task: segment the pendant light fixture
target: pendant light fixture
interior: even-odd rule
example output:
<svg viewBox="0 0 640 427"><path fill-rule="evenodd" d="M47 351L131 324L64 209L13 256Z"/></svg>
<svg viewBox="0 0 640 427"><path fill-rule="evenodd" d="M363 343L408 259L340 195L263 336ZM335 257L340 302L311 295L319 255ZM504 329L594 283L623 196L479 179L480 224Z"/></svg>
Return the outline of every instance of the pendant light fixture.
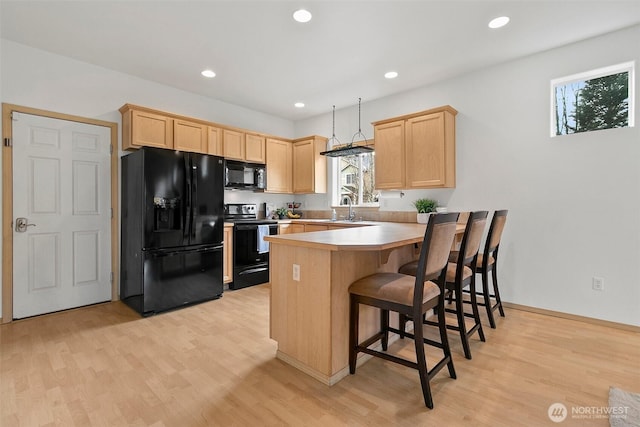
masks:
<svg viewBox="0 0 640 427"><path fill-rule="evenodd" d="M340 148L332 148L340 143L336 144L337 139L335 136L335 105L333 108L333 119L334 125L332 138L327 142L327 151L322 152L319 154L331 157L341 157L369 153L373 151L373 148L368 146L368 142L361 130L361 98L359 98L358 105L358 131L354 135L351 142ZM361 137L360 141L364 141L364 145L358 145L354 146L353 144L357 137Z"/></svg>
<svg viewBox="0 0 640 427"><path fill-rule="evenodd" d="M333 149L333 148L341 145L340 141L339 141L335 135L335 105L333 105L332 120L332 136L327 142L327 144L326 149L329 151Z"/></svg>

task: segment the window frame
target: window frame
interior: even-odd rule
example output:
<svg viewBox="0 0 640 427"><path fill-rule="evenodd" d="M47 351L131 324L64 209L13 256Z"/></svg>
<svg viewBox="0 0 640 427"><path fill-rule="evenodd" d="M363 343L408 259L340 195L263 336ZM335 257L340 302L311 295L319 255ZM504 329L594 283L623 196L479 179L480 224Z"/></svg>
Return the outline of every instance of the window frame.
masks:
<svg viewBox="0 0 640 427"><path fill-rule="evenodd" d="M332 184L330 187L331 196L330 198L331 202L330 204L332 208L338 208L348 206L340 204L340 191L342 184L340 170L340 157L331 158L332 178ZM358 203L352 205L353 207L366 208L379 208L380 202L362 203L362 191L358 195ZM374 148L373 153L366 153L374 156L373 161L375 164L375 147L372 141L360 141L352 144L355 146L360 145L365 145ZM363 188L363 174L360 174L360 188ZM361 155L359 155L360 159L360 168L362 162ZM375 173L374 175L374 181L375 179Z"/></svg>
<svg viewBox="0 0 640 427"><path fill-rule="evenodd" d="M631 61L622 63L591 70L551 80L550 85L550 137L555 137L590 132L592 131L578 132L556 135L557 124L556 109L556 88L573 83L582 82L602 77L628 72L628 123L626 127L635 127L635 61ZM617 129L615 128L606 128L609 129Z"/></svg>

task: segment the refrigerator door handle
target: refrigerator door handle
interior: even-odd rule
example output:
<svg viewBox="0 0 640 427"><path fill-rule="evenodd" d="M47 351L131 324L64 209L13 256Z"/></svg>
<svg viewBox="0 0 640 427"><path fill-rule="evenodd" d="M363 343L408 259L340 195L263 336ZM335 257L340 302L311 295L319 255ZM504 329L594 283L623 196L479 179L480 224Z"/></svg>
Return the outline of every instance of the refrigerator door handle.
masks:
<svg viewBox="0 0 640 427"><path fill-rule="evenodd" d="M183 231L183 235L186 241L184 244L188 244L188 242L191 232L192 213L191 182L191 175L189 157L185 152L183 159L184 163L185 183L185 196L186 200L185 211L185 218L184 222L185 224Z"/></svg>
<svg viewBox="0 0 640 427"><path fill-rule="evenodd" d="M193 156L190 155L191 169L190 173L192 177L191 181L192 183L192 195L191 199L192 201L191 224L191 236L195 238L196 236L196 225L193 223L195 219L195 213L193 212L198 206L197 190L198 176L197 165L193 160Z"/></svg>

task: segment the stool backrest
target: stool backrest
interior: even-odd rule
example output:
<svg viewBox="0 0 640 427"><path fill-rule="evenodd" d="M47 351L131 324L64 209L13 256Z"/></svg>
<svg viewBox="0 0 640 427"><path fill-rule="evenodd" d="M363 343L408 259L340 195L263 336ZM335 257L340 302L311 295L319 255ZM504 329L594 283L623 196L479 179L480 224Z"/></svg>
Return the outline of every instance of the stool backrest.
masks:
<svg viewBox="0 0 640 427"><path fill-rule="evenodd" d="M471 264L475 266L475 260L480 249L480 245L487 221L488 213L487 211L477 211L470 213L466 226L462 242L460 247L459 258L457 264L462 266Z"/></svg>
<svg viewBox="0 0 640 427"><path fill-rule="evenodd" d="M458 215L458 213L440 213L431 215L424 235L416 276L416 285L414 291L414 307L419 307L422 303L422 298L425 281L430 280L438 279L442 291L444 286L444 282L450 249L455 235Z"/></svg>
<svg viewBox="0 0 640 427"><path fill-rule="evenodd" d="M508 210L497 210L494 214L491 223L487 237L485 245L484 255L487 260L489 256L494 254L498 249L501 239L502 234L505 226Z"/></svg>

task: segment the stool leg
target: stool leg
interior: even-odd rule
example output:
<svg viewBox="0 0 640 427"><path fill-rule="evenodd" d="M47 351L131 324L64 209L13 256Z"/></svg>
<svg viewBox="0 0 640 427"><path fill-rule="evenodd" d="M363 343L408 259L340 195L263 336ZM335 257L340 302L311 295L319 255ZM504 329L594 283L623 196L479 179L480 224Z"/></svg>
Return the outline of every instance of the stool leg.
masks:
<svg viewBox="0 0 640 427"><path fill-rule="evenodd" d="M398 313L399 321L399 327L400 333L399 335L400 339L404 339L405 335L404 333L406 330L406 323L407 319L405 315Z"/></svg>
<svg viewBox="0 0 640 427"><path fill-rule="evenodd" d="M456 302L455 306L456 311L456 315L458 323L458 328L464 350L465 358L472 359L465 323L464 308L462 298L462 292L459 285L456 283L455 295L456 293Z"/></svg>
<svg viewBox="0 0 640 427"><path fill-rule="evenodd" d="M350 295L350 319L349 342L349 368L350 374L355 374L356 369L357 355L358 336L359 318L359 303L354 295Z"/></svg>
<svg viewBox="0 0 640 427"><path fill-rule="evenodd" d="M502 305L500 296L498 288L497 275L497 260L494 264L492 271L492 277L494 293L496 301L496 304L499 310L501 317L505 317L504 311Z"/></svg>
<svg viewBox="0 0 640 427"><path fill-rule="evenodd" d="M477 301L475 282L475 274L473 274L471 278L470 287L470 295L471 303L473 314L474 321L477 326L478 324L478 333L481 341L484 342L486 341L480 318Z"/></svg>
<svg viewBox="0 0 640 427"><path fill-rule="evenodd" d="M488 273L487 269L483 268L481 273L482 279L483 293L484 303L487 314L491 328L495 329L496 327L495 321L493 315L491 299L488 283Z"/></svg>
<svg viewBox="0 0 640 427"><path fill-rule="evenodd" d="M446 316L444 308L444 295L439 300L437 313L440 336L444 358L448 358L448 362L447 365L449 372L451 378L455 379L457 378L454 366L450 348L448 340L448 335L446 325Z"/></svg>
<svg viewBox="0 0 640 427"><path fill-rule="evenodd" d="M389 324L389 310L382 309L380 313L380 325L382 337L381 342L383 351L387 351L388 346L389 329L388 331Z"/></svg>
<svg viewBox="0 0 640 427"><path fill-rule="evenodd" d="M433 402L429 382L424 345L423 329L420 315L414 315L413 319L414 325L414 339L418 369L422 388L425 405L429 408L433 410Z"/></svg>

